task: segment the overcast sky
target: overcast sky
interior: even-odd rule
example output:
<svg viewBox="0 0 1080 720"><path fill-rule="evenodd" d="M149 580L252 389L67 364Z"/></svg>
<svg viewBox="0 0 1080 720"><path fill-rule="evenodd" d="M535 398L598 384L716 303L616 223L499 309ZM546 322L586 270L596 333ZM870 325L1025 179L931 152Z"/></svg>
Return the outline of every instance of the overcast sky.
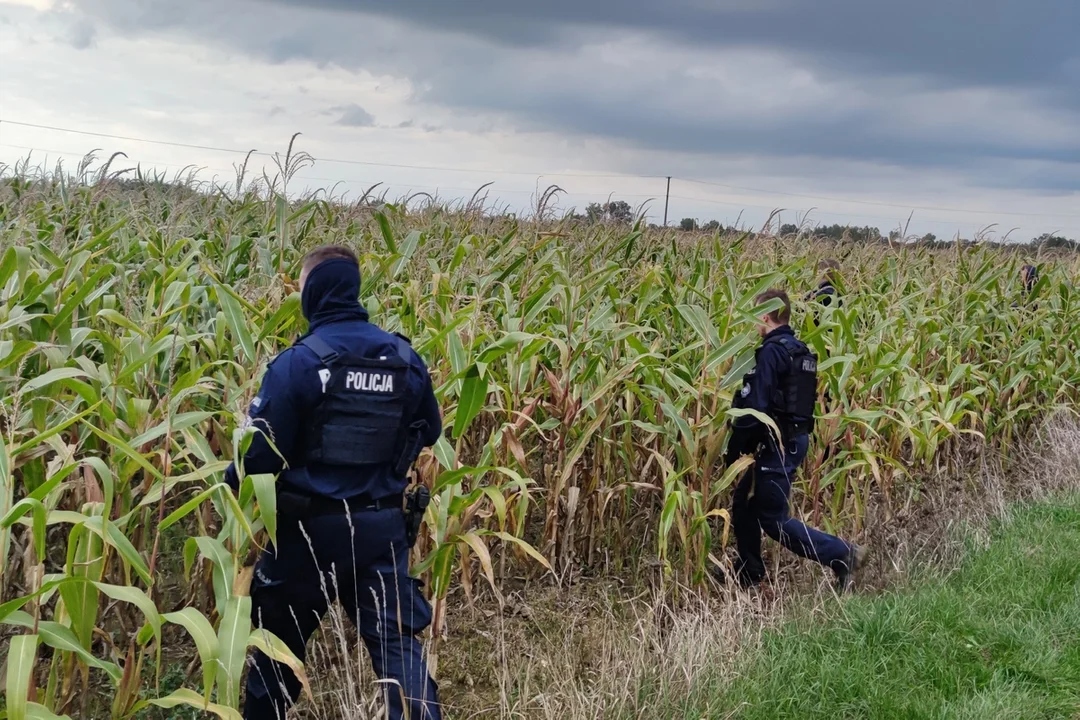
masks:
<svg viewBox="0 0 1080 720"><path fill-rule="evenodd" d="M383 181L394 196L416 189L455 199L492 180L489 197L519 211L532 205L538 189L556 183L568 192L559 201L563 209L613 197L646 206L653 221L662 219L666 176L673 176L669 220L688 217L757 226L777 207L784 221L840 222L896 229L914 212L910 232L969 237L991 224L1016 240L1054 231L1080 240L1080 2L1074 0L580 0L79 0L0 0L0 160L10 163L34 150L35 162L63 158L71 164L90 149L127 152L131 162L173 170L197 164L203 179L228 179L243 155L27 127L18 123L219 148L283 151L292 132L303 132L298 145L320 160L294 180L295 186L330 187L357 197L366 186Z"/></svg>

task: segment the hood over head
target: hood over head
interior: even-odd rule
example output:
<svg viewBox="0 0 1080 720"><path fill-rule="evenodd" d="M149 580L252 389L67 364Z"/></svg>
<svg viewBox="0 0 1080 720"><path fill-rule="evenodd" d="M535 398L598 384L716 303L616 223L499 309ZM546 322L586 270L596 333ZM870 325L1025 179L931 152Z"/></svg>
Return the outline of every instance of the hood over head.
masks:
<svg viewBox="0 0 1080 720"><path fill-rule="evenodd" d="M368 320L368 314L358 300L361 280L359 269L352 261L342 258L334 258L321 263L311 270L305 282L301 297L302 312L309 323L309 329L313 330L322 325L349 320Z"/></svg>

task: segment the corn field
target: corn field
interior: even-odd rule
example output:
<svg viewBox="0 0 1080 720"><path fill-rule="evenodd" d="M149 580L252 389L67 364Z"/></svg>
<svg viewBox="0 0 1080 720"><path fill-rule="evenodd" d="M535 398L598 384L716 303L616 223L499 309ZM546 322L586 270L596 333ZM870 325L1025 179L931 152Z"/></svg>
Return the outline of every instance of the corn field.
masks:
<svg viewBox="0 0 1080 720"><path fill-rule="evenodd" d="M133 717L182 704L237 719L245 653L254 645L303 671L278 639L252 629L247 591L256 554L276 532L273 476L246 477L237 496L223 484L223 469L251 440L243 418L267 362L304 330L296 281L303 252L323 243L346 243L361 255L362 301L380 326L406 334L430 367L448 430L414 470L434 495L413 560L431 592L440 634L451 590L496 592L525 575L560 582L576 573L630 573L644 561L658 562L671 583L696 584L724 551L730 488L747 461L722 467L731 395L754 360L756 294L773 285L788 288L794 303L793 325L821 359L819 418L796 498L798 510L818 525L857 536L869 504L903 504L922 483L988 451L1007 453L1048 410L1080 400L1080 305L1077 255L1032 258L998 248L930 249L738 235L720 237L626 226L523 221L431 205L410 212L403 203L281 199L282 195L168 184L15 173L0 186L0 618L10 639L5 662L6 718ZM844 305L826 309L800 298L817 284L816 263L826 256L842 261ZM163 647L175 656L179 647L202 668L171 694L161 689ZM1031 297L1021 295L1019 267L1037 259L1042 275ZM88 696L109 697L112 707L88 711Z"/></svg>

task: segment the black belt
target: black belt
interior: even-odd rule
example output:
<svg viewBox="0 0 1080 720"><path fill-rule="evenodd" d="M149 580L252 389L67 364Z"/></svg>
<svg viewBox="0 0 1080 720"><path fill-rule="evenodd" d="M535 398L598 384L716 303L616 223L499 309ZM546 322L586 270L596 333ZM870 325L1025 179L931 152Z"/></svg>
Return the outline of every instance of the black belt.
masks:
<svg viewBox="0 0 1080 720"><path fill-rule="evenodd" d="M292 517L305 517L373 511L389 509L402 509L404 499L401 493L375 499L369 494L356 495L345 499L336 499L323 496L315 496L289 491L283 491L278 493L278 507L281 514Z"/></svg>

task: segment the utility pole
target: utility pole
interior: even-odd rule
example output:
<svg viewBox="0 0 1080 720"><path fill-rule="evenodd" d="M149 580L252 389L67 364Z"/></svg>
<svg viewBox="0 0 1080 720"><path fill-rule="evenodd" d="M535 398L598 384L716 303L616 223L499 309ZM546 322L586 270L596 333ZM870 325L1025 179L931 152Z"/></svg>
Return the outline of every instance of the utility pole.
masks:
<svg viewBox="0 0 1080 720"><path fill-rule="evenodd" d="M666 176L667 185L665 197L664 222L664 226L667 227L668 223L668 210L670 195L671 176Z"/></svg>

